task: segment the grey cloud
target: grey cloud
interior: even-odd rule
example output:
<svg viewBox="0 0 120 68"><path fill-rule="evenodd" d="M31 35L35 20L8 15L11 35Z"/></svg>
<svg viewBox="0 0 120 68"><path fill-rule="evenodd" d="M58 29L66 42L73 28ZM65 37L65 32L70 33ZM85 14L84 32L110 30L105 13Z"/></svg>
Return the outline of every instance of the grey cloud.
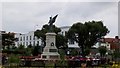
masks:
<svg viewBox="0 0 120 68"><path fill-rule="evenodd" d="M0 0L3 2L118 2L120 0Z"/></svg>
<svg viewBox="0 0 120 68"><path fill-rule="evenodd" d="M105 25L107 26L110 31L110 33L106 36L113 37L116 35L118 35L118 9L117 11L118 8L114 6L117 6L117 2L116 5L114 5L111 7L107 9L105 10L107 11L103 11L88 18L88 20L92 20L93 19L98 20L102 20Z"/></svg>
<svg viewBox="0 0 120 68"><path fill-rule="evenodd" d="M93 3L85 2L82 2L78 3L72 3L68 5L66 6L68 6L66 11L65 14L69 15L73 14L71 15L78 15L82 17L88 17L95 14L100 12L106 10L106 8L108 8L114 4L115 3L105 2L91 2Z"/></svg>
<svg viewBox="0 0 120 68"><path fill-rule="evenodd" d="M108 10L109 12L110 10L112 15L109 15L115 17L117 16L117 11L116 13L111 11L111 10L115 10L113 9L109 9L112 7L118 7L115 4L117 3L109 2L80 2L76 3L76 2L69 3L65 2L61 3L57 2L52 3L50 2L24 2L8 3L4 2L6 3L3 3L3 29L9 31L14 30L12 31L19 32L27 32L33 30L34 30L34 26L38 24L41 28L42 26L42 25L47 23L51 15L53 16L57 14L59 14L58 18L57 19L55 24L58 26L70 26L74 23L78 22L78 21L82 22L95 19L96 20L105 20L106 23L104 24L110 24L106 22L114 22L114 20L117 20L111 17L112 18L106 19L109 17ZM110 26L113 34L114 32L112 28L113 26ZM106 12L107 10L107 14ZM117 25L113 25L115 26ZM103 13L104 12L106 13ZM105 17L102 17L103 16Z"/></svg>

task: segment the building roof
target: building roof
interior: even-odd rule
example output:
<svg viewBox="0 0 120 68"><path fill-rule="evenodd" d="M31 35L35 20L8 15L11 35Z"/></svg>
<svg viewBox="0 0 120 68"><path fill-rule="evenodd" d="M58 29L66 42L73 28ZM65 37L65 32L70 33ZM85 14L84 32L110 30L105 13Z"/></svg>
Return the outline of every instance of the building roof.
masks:
<svg viewBox="0 0 120 68"><path fill-rule="evenodd" d="M73 44L67 46L70 48L81 48L77 45L73 45L75 44L71 45Z"/></svg>
<svg viewBox="0 0 120 68"><path fill-rule="evenodd" d="M61 26L63 27L58 27L61 29L70 28L72 26Z"/></svg>
<svg viewBox="0 0 120 68"><path fill-rule="evenodd" d="M108 42L110 45L110 49L115 49L120 48L120 39L112 38L104 38L104 42Z"/></svg>
<svg viewBox="0 0 120 68"><path fill-rule="evenodd" d="M110 38L104 38L104 42L112 43L113 42L119 42L120 40L120 39Z"/></svg>

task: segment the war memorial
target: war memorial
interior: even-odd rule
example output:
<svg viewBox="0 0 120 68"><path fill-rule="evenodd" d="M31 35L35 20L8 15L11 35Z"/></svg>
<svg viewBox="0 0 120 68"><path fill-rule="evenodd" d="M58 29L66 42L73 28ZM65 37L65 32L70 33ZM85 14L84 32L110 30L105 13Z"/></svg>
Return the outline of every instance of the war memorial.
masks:
<svg viewBox="0 0 120 68"><path fill-rule="evenodd" d="M60 59L60 54L59 56L58 49L56 47L56 32L55 34L52 30L53 22L54 24L56 17L59 15L56 15L56 16L52 18L51 16L48 24L49 24L49 30L50 28L49 32L46 33L46 45L43 51L43 54L41 55L42 57L42 59L51 60L56 60Z"/></svg>

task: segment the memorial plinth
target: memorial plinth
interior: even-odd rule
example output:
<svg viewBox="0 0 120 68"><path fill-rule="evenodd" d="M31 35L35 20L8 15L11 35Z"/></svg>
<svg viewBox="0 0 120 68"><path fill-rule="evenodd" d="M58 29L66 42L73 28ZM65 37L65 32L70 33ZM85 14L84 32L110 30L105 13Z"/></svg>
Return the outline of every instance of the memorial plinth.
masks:
<svg viewBox="0 0 120 68"><path fill-rule="evenodd" d="M49 60L58 60L60 58L59 55L58 50L56 46L56 34L52 32L48 32L47 34L46 32L46 45L43 51L43 54L41 55L42 57L42 59Z"/></svg>

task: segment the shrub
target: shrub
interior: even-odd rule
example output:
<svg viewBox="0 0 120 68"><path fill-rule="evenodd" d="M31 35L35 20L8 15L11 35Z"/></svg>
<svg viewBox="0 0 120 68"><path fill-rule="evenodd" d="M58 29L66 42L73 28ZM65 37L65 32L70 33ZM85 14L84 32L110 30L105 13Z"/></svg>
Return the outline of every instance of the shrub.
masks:
<svg viewBox="0 0 120 68"><path fill-rule="evenodd" d="M8 62L11 63L19 63L20 60L18 55L11 54L8 59Z"/></svg>

